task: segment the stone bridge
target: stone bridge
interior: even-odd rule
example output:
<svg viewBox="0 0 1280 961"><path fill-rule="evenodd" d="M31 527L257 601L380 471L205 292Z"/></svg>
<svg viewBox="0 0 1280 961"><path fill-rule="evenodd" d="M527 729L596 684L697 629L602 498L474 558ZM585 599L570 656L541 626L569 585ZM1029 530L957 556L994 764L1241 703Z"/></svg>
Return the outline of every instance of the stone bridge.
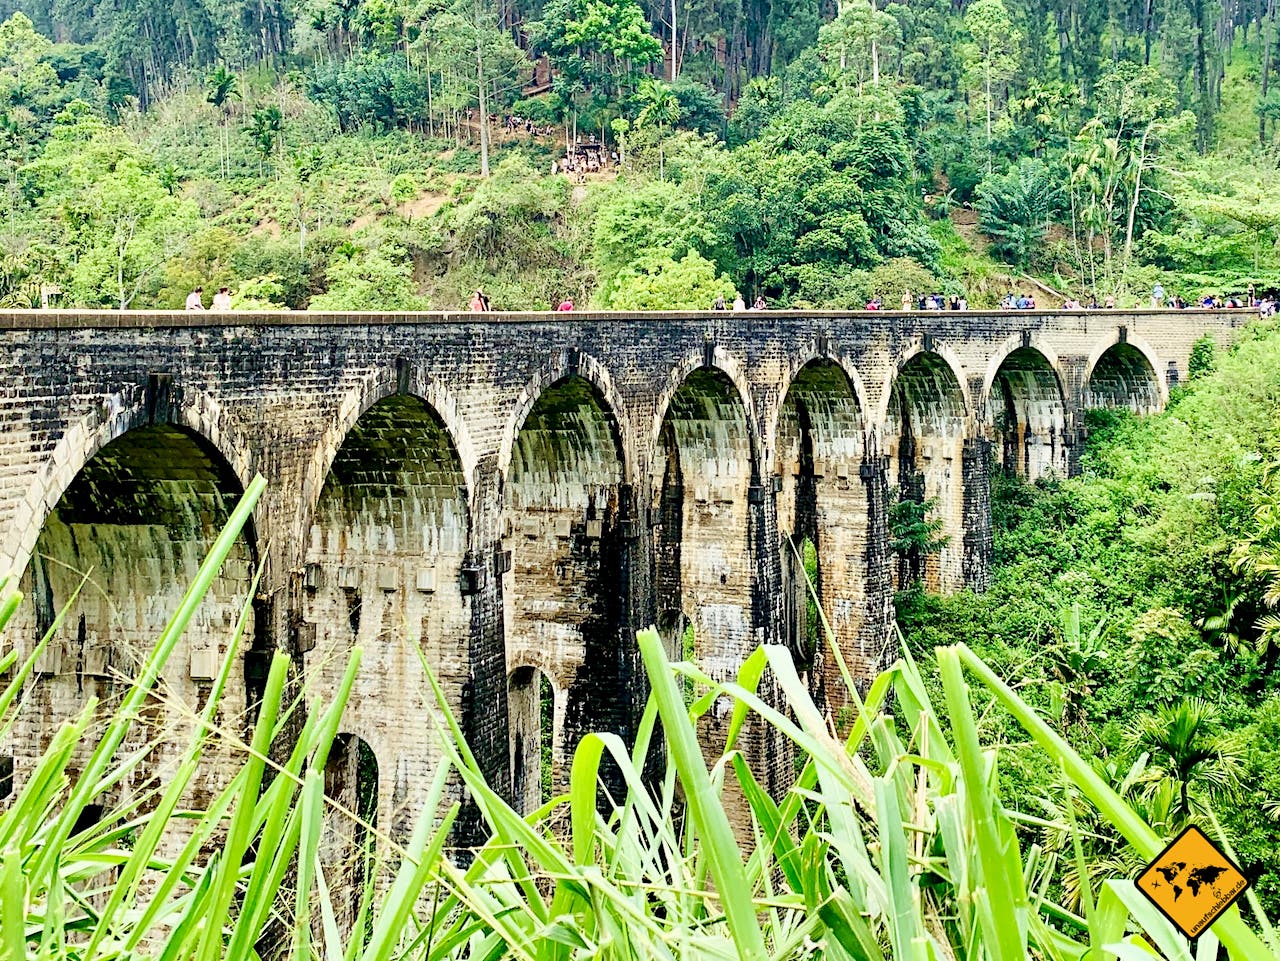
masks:
<svg viewBox="0 0 1280 961"><path fill-rule="evenodd" d="M287 649L316 696L333 690L354 644L364 651L332 778L373 777L380 823L399 831L428 786L437 755L420 652L439 678L492 782L529 810L566 778L568 753L584 730L632 731L645 697L633 640L636 629L656 622L676 654L693 653L715 677L728 677L760 641L787 642L818 697L839 709L835 666L806 623L803 556L847 658L864 679L893 657L891 595L900 578L919 576L938 591L986 585L990 560L989 471L997 467L1030 478L1077 469L1085 409L1102 406L1157 411L1186 370L1193 341L1206 334L1224 345L1251 316L1245 312L1111 312L1080 313L683 313L635 315L0 313L0 571L20 572L27 599L5 642L27 651L64 608L68 610L26 693L23 718L0 750L0 798L23 775L56 726L94 695L109 701L161 628L243 487L259 472L271 487L165 675L153 723L175 726L206 698L260 567L242 658L220 719L233 729L251 709L269 650ZM894 495L930 503L947 541L938 554L894 561L887 546L887 506Z"/></svg>

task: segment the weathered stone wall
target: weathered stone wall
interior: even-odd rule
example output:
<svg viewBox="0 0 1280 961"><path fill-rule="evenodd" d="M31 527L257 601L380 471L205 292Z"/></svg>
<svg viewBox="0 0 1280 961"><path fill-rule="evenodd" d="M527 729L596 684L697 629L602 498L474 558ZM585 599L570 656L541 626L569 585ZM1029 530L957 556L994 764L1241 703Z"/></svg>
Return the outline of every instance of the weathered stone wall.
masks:
<svg viewBox="0 0 1280 961"><path fill-rule="evenodd" d="M781 413L775 439L778 517L782 558L791 603L797 662L812 672L811 686L824 704L830 691L841 704L843 684L840 668L819 630L812 637L796 622L805 615L808 588L801 547L807 539L813 546L817 568L816 593L850 669L859 677L873 676L881 661L878 643L885 630L883 597L877 597L872 578L872 475L876 468L868 458L866 419L848 374L835 362L818 360L807 365L793 378Z"/></svg>
<svg viewBox="0 0 1280 961"><path fill-rule="evenodd" d="M899 567L898 587L920 576L929 590L950 592L965 584L965 478L963 460L965 444L973 432L968 422L971 416L960 378L943 354L926 349L908 358L895 378L885 425L890 484L896 487L898 499L930 504L940 526L938 533L939 549L915 561L904 557Z"/></svg>
<svg viewBox="0 0 1280 961"><path fill-rule="evenodd" d="M754 642L786 640L783 553L788 538L811 539L818 549L820 592L856 671L868 677L887 659L892 577L885 516L888 488L919 483L919 496L936 497L950 544L925 572L934 586L983 585L991 547L987 469L992 459L1031 475L1070 469L1085 407L1099 403L1147 411L1164 403L1171 373L1185 375L1191 344L1205 332L1226 344L1247 313L1180 312L841 314L431 315L0 313L0 570L26 571L41 537L83 565L113 546L107 582L126 598L121 613L85 602L69 623L89 641L128 623L140 639L163 621L217 520L256 472L270 480L246 547L190 644L224 643L256 550L266 561L250 645L290 649L322 693L356 642L366 655L346 727L377 754L379 818L414 809L435 755L413 645L427 653L495 786L511 792L516 736L540 739L541 713L522 685L545 673L554 688L557 765L586 728L630 731L645 696L632 636L655 620L671 631L684 616L701 624L700 643L725 672ZM76 476L151 425L201 438L211 462L197 478L174 472L173 496L195 505L203 478L218 477L218 510L174 509L201 518L200 533L150 529L117 497L71 546ZM27 650L35 640L38 616L31 603L4 642ZM82 696L69 687L33 724L52 724ZM19 779L37 745L29 732L0 751L16 754ZM815 657L814 683L835 684L829 667Z"/></svg>
<svg viewBox="0 0 1280 961"><path fill-rule="evenodd" d="M422 726L433 703L418 651L422 653L445 690L451 710L461 711L461 693L469 677L470 598L459 591L458 578L469 545L469 493L454 446L438 416L419 398L395 394L370 407L353 426L332 463L310 526L304 565L300 639L310 693L325 702L338 690L353 646L360 646L363 655L341 731L360 737L379 758L378 823L397 833L410 831L416 811L410 802L426 791L442 754Z"/></svg>
<svg viewBox="0 0 1280 961"><path fill-rule="evenodd" d="M534 404L518 432L507 481L504 544L511 557L504 587L508 620L506 627L507 670L516 688L527 694L520 699L511 751L512 776L527 811L543 801L535 789L542 779L534 748L541 740L541 707L529 668L550 680L552 701L552 791L566 790L572 749L581 733L596 727L612 729L619 691L617 653L624 640L620 600L628 590L618 564L619 499L623 467L617 431L598 393L587 380L574 375L549 386ZM502 567L508 566L506 552L500 555Z"/></svg>
<svg viewBox="0 0 1280 961"><path fill-rule="evenodd" d="M6 750L20 758L37 758L63 722L81 713L94 698L106 713L129 692L128 678L137 677L240 494L217 452L196 435L167 425L134 429L102 449L75 478L44 526L20 586L29 600L19 611L10 636L29 642L58 625L39 661ZM255 553L250 537L240 538L159 675L160 681L125 746L135 752L156 744L144 763L112 790L117 799L144 798L174 773L229 651L240 614L248 600ZM235 739L246 733L242 715L247 706L244 670L239 664L231 674L212 722ZM200 770L187 801L206 804L220 788L212 764ZM72 770L86 762L95 742L91 736L79 743ZM218 737L208 755L218 758Z"/></svg>

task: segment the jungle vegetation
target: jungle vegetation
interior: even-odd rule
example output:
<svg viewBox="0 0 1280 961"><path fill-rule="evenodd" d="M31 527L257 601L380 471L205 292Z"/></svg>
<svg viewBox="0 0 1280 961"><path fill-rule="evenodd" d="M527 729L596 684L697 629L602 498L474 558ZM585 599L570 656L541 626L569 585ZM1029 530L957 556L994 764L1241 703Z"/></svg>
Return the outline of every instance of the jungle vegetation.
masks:
<svg viewBox="0 0 1280 961"><path fill-rule="evenodd" d="M979 306L1034 280L1081 300L1144 302L1156 282L1186 298L1280 288L1274 261L1280 218L1277 166L1276 9L1271 0L843 0L231 0L60 2L0 2L0 133L7 206L0 228L0 304L39 305L42 289L58 306L181 307L192 286L231 286L238 307L460 308L481 283L498 309L543 309L567 295L598 308L701 307L734 290L777 306L861 307L873 294L896 306L903 290L962 293ZM581 183L550 170L569 142L592 137L619 163Z"/></svg>
<svg viewBox="0 0 1280 961"><path fill-rule="evenodd" d="M1269 323L1252 328L1233 350L1219 353L1202 344L1191 383L1174 390L1167 412L1147 419L1106 411L1091 412L1082 476L1028 484L997 473L993 495L996 575L989 593L936 597L913 588L898 595L898 620L910 647L924 652L962 638L1003 677L1019 679L1018 688L1163 833L1170 835L1188 821L1220 823L1265 902L1280 904L1280 755L1277 750L1280 715L1280 563L1280 418L1280 331ZM1025 799L1022 807L1052 820L1063 816L1062 803L1046 790L1058 773L1033 753L1019 760L1027 744L1021 733L1007 726L1005 796ZM1114 847L1105 828L1084 845L1095 857L1088 870L1131 876L1141 860Z"/></svg>

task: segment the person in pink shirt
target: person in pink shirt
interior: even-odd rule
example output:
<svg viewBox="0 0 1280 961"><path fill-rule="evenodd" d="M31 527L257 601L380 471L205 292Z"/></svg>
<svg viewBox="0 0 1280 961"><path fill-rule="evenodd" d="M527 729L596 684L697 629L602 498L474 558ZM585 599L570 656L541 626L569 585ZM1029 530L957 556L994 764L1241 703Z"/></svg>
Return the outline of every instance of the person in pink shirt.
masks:
<svg viewBox="0 0 1280 961"><path fill-rule="evenodd" d="M574 304L571 297L566 297L558 306L556 309L561 312L568 312L574 310Z"/></svg>

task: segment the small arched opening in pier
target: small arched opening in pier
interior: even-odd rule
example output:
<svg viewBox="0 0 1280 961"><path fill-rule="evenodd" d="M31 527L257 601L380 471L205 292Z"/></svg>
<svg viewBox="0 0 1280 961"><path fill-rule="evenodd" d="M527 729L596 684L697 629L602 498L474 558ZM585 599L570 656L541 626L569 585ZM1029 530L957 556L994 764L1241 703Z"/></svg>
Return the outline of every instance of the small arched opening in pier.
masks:
<svg viewBox="0 0 1280 961"><path fill-rule="evenodd" d="M362 900L372 894L368 889L375 862L375 833L378 828L380 779L378 758L368 742L354 734L342 733L334 739L324 769L324 794L333 803L325 806L319 856L324 869L326 885L333 894L334 917L340 932L350 935L359 921ZM371 911L360 939L362 943L371 935L372 915Z"/></svg>
<svg viewBox="0 0 1280 961"><path fill-rule="evenodd" d="M508 695L513 796L516 809L525 814L531 813L549 800L552 795L553 754L559 720L556 709L555 689L549 676L533 666L522 666L511 671L508 680Z"/></svg>

